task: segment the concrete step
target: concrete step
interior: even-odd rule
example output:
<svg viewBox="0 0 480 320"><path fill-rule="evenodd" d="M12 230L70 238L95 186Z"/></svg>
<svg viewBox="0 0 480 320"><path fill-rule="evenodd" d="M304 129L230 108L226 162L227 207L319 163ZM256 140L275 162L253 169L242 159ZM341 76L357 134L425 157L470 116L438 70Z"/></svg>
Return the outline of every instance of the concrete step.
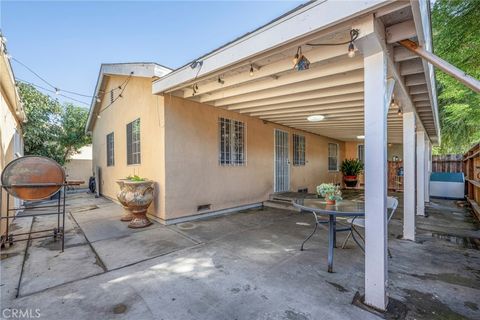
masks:
<svg viewBox="0 0 480 320"><path fill-rule="evenodd" d="M294 207L291 203L291 202L283 200L268 200L263 202L263 206L267 207L280 209L292 211L297 211L299 212L300 210Z"/></svg>

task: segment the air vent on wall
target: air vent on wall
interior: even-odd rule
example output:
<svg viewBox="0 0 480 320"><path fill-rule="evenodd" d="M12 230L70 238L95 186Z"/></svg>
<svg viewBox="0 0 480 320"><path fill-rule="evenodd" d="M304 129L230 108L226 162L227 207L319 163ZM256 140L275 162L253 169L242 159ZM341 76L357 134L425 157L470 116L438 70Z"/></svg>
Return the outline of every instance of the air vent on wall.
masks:
<svg viewBox="0 0 480 320"><path fill-rule="evenodd" d="M200 205L197 207L197 211L199 211L210 210L211 208L211 204L203 204L205 205Z"/></svg>

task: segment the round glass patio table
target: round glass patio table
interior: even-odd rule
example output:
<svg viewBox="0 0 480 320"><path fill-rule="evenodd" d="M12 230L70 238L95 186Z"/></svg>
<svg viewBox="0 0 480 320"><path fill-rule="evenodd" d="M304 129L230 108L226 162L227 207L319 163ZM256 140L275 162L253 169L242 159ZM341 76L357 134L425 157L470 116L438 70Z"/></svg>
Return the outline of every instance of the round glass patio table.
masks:
<svg viewBox="0 0 480 320"><path fill-rule="evenodd" d="M319 219L319 216L328 216L329 233L328 237L329 241L328 248L328 272L333 272L333 263L334 247L336 247L336 232L347 231L351 231L351 227L347 227L337 228L336 223L336 217L357 217L365 215L365 207L363 201L351 200L339 200L333 205L327 204L324 199L296 199L292 201L293 206L303 211L309 212L313 214L315 219L315 230L302 242L301 250L303 250L304 243L309 240L317 230L318 224L328 223Z"/></svg>

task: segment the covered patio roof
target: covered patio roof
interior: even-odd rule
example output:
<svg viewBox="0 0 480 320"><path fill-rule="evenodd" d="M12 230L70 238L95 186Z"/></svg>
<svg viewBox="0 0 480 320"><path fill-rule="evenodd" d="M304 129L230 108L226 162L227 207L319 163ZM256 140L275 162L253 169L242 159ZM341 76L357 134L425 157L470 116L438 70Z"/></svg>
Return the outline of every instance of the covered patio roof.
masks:
<svg viewBox="0 0 480 320"><path fill-rule="evenodd" d="M394 98L388 113L388 141L395 143L402 143L402 111L414 111L418 126L423 127L432 143L437 143L439 138L439 128L433 68L418 57L395 42L409 38L431 48L430 24L427 5L416 1L360 1L356 2L314 1L301 6L264 26L164 76L153 83L153 94L168 94L253 116L271 122L345 141L357 140L357 136L364 134L364 56L376 47L388 52L388 78L395 80ZM310 63L309 70L295 71L293 60L299 48ZM356 54L352 59L346 55L352 29L359 29L358 38L354 41ZM324 115L324 121L314 122L306 120L309 115ZM323 44L314 46L308 44Z"/></svg>

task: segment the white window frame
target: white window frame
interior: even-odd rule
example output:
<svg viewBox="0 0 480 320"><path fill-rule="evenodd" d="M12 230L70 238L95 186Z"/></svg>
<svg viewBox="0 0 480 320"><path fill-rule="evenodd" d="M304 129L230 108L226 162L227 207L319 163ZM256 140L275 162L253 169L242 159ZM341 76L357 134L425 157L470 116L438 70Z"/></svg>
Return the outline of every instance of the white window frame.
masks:
<svg viewBox="0 0 480 320"><path fill-rule="evenodd" d="M328 148L327 152L328 156L327 161L327 167L329 172L338 172L339 170L339 144L337 143L328 143ZM331 158L335 158L336 160L336 169L331 169L330 166L330 160ZM335 156L331 156L330 153L330 146L332 145L336 146L336 154Z"/></svg>
<svg viewBox="0 0 480 320"><path fill-rule="evenodd" d="M223 117L218 117L218 132L219 146L218 157L219 165L224 166L246 166L247 162L247 127L245 122ZM234 131L236 130L241 130L238 132Z"/></svg>
<svg viewBox="0 0 480 320"><path fill-rule="evenodd" d="M115 146L115 139L114 132L112 132L108 134L107 133L106 138L106 163L107 167L115 166L115 152L114 154ZM112 137L111 144L110 146L109 136L110 137ZM111 159L111 164L110 162Z"/></svg>
<svg viewBox="0 0 480 320"><path fill-rule="evenodd" d="M141 122L139 117L126 125L126 137L127 149L126 151L127 155L127 165L137 165L141 164ZM138 121L138 132L134 132L135 125ZM132 126L131 131L131 136L129 136L129 131L128 127L131 125ZM129 149L129 142L131 147Z"/></svg>
<svg viewBox="0 0 480 320"><path fill-rule="evenodd" d="M305 166L306 164L306 139L305 135L303 135L294 133L292 134L293 144L293 166ZM302 146L302 141L303 143L303 148L299 148L302 147Z"/></svg>

